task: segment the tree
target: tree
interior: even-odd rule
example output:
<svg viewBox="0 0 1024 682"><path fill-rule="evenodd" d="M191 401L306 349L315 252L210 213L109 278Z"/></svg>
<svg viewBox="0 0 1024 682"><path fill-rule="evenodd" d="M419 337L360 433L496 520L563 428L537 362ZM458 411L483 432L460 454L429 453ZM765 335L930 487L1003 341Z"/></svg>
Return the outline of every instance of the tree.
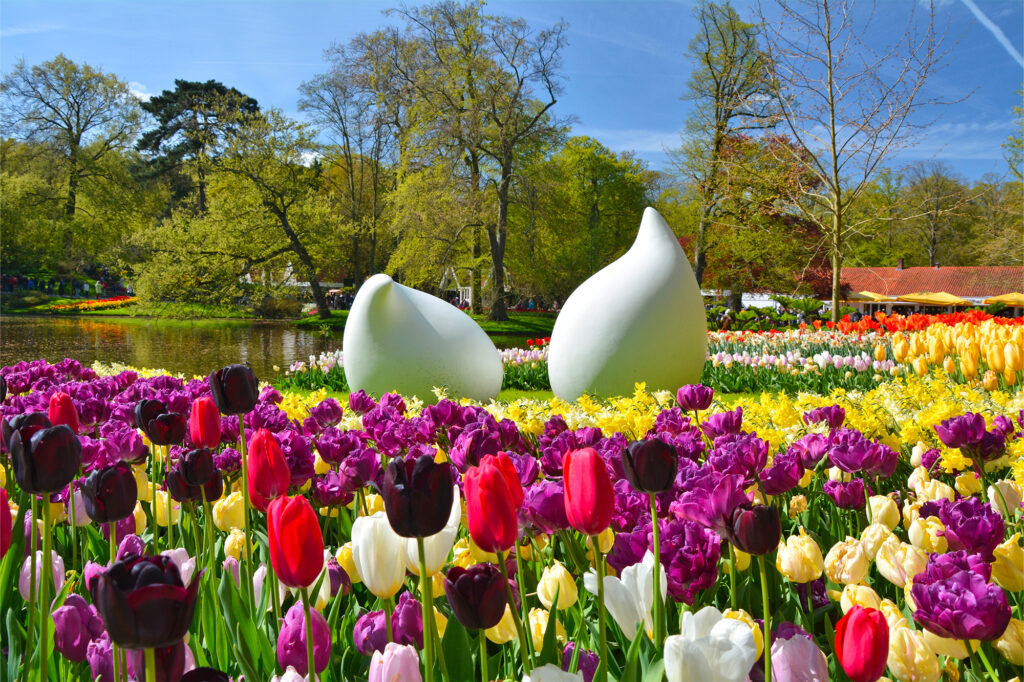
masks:
<svg viewBox="0 0 1024 682"><path fill-rule="evenodd" d="M1019 182L1024 181L1024 106L1018 104L1014 109L1016 130L1003 144L1008 165L1013 176ZM1020 90L1017 95L1024 96L1024 90Z"/></svg>
<svg viewBox="0 0 1024 682"><path fill-rule="evenodd" d="M64 215L70 219L76 215L79 187L84 179L96 173L106 155L128 148L137 131L139 118L137 99L131 94L128 85L114 76L85 64L79 65L60 54L53 59L36 66L28 66L22 58L0 83L0 93L3 97L2 113L5 127L18 133L22 140L45 143L58 152L63 171ZM70 247L73 231L65 231L65 247Z"/></svg>
<svg viewBox="0 0 1024 682"><path fill-rule="evenodd" d="M939 161L914 163L907 171L908 185L905 198L909 213L908 224L919 250L923 245L928 265L933 267L939 264L939 252L947 254L945 264L963 264L964 259L957 255L969 239L969 223L967 219L967 209L971 198L968 189L961 180L956 177L948 166Z"/></svg>
<svg viewBox="0 0 1024 682"><path fill-rule="evenodd" d="M206 176L208 172L208 157L222 140L240 120L259 111L258 101L214 80L209 80L204 83L175 79L175 90L165 90L160 94L141 104L142 109L155 119L156 127L142 134L136 145L137 150L152 153L149 163L151 175L165 175L179 173L184 163L195 163L195 188L197 192L197 209L201 214L206 212Z"/></svg>
<svg viewBox="0 0 1024 682"><path fill-rule="evenodd" d="M707 260L709 226L718 218L723 194L723 144L728 137L742 131L772 127L775 117L774 104L769 96L770 90L766 79L768 59L759 45L760 29L754 24L742 21L731 4L702 1L695 12L700 28L689 44L688 55L696 64L683 99L694 101L694 109L686 123L683 146L671 155L678 173L688 181L697 199L699 217L693 245L694 271L698 284L702 282Z"/></svg>
<svg viewBox="0 0 1024 682"><path fill-rule="evenodd" d="M771 12L759 5L773 93L779 105L782 124L798 148L810 156L812 170L821 183L821 190L804 193L808 201L799 204L805 217L818 225L827 239L832 268L832 319L839 320L842 266L849 252L851 234L859 227L849 222L850 207L896 149L907 142L914 128L922 124L917 115L936 100L927 99L922 88L939 63L941 37L936 32L933 10L920 28L912 5L906 28L895 43L881 46L867 44L865 36L870 20L861 23L854 15L853 0L775 0Z"/></svg>

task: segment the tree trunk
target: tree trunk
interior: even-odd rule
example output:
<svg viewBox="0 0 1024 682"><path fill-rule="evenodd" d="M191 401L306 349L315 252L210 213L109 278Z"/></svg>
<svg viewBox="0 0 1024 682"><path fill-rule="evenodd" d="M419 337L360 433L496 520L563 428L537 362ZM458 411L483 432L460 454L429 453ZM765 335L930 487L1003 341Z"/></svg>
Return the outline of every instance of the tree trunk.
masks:
<svg viewBox="0 0 1024 682"><path fill-rule="evenodd" d="M316 273L316 268L308 251L299 239L297 235L291 227L286 213L275 206L265 204L270 211L279 219L279 224L289 240L292 250L296 254L306 270L307 279L317 306L318 316L322 319L328 319L331 315L324 292L321 288Z"/></svg>
<svg viewBox="0 0 1024 682"><path fill-rule="evenodd" d="M702 287L704 272L706 268L706 240L707 220L705 211L702 210L701 216L699 220L697 233L694 248L694 272L698 287Z"/></svg>
<svg viewBox="0 0 1024 682"><path fill-rule="evenodd" d="M742 291L736 290L730 290L730 293L727 298L727 306L737 313L742 310Z"/></svg>
<svg viewBox="0 0 1024 682"><path fill-rule="evenodd" d="M509 197L509 192L512 174L512 164L508 161L502 165L501 178L497 189L498 217L497 224L492 228L488 228L493 273L492 286L494 293L489 319L496 321L508 321L505 297L504 254L507 235L507 228Z"/></svg>
<svg viewBox="0 0 1024 682"><path fill-rule="evenodd" d="M68 188L65 207L65 215L69 218L73 218L76 212L77 192L80 182L80 172L78 166L77 153L77 149L73 148L69 155ZM69 247L69 244L64 245Z"/></svg>
<svg viewBox="0 0 1024 682"><path fill-rule="evenodd" d="M478 225L473 228L473 245L472 249L473 261L470 277L471 299L471 312L474 314L482 314L483 309L482 300L482 279L479 261L482 253L481 234L481 227Z"/></svg>
<svg viewBox="0 0 1024 682"><path fill-rule="evenodd" d="M840 210L836 209L833 214L832 246L831 251L832 277L832 322L838 322L840 318L839 310L841 295L841 271L842 267L841 238L842 218Z"/></svg>

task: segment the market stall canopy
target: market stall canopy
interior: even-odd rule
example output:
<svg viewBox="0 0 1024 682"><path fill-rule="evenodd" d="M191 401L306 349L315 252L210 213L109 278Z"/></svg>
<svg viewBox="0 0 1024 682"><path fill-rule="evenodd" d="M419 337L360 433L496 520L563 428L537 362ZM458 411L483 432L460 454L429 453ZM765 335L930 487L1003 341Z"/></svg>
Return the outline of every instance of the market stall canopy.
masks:
<svg viewBox="0 0 1024 682"><path fill-rule="evenodd" d="M967 306L971 305L968 301L945 292L919 292L897 297L896 300L906 302L935 306Z"/></svg>
<svg viewBox="0 0 1024 682"><path fill-rule="evenodd" d="M1004 303L1009 306L1018 307L1024 307L1024 293L1018 292L1015 292L987 298L983 301L985 304L1000 303Z"/></svg>
<svg viewBox="0 0 1024 682"><path fill-rule="evenodd" d="M846 298L846 300L853 301L882 302L896 300L884 295L869 291L851 292Z"/></svg>

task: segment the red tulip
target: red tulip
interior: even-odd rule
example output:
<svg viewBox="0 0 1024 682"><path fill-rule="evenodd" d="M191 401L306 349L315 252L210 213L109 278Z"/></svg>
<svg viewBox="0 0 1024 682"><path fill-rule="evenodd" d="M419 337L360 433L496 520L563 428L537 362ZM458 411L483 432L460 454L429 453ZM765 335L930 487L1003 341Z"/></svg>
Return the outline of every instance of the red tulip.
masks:
<svg viewBox="0 0 1024 682"><path fill-rule="evenodd" d="M266 513L268 503L276 498L286 494L290 484L291 474L283 453L274 435L266 429L258 429L248 445L248 456L247 467L249 492L249 498L254 507Z"/></svg>
<svg viewBox="0 0 1024 682"><path fill-rule="evenodd" d="M208 397L202 397L195 400L192 405L189 418L189 432L191 440L196 448L205 448L214 449L220 444L221 436L221 429L220 412L212 398Z"/></svg>
<svg viewBox="0 0 1024 682"><path fill-rule="evenodd" d="M67 393L61 392L56 392L50 396L48 411L48 418L53 425L66 425L77 434L80 429L80 422L78 413L71 398Z"/></svg>
<svg viewBox="0 0 1024 682"><path fill-rule="evenodd" d="M614 506L614 491L604 462L598 453L591 447L569 452L565 457L563 464L563 476L565 509L570 525L582 533L593 536L599 535L609 526Z"/></svg>
<svg viewBox="0 0 1024 682"><path fill-rule="evenodd" d="M304 588L314 584L322 569L324 561L324 545L321 529L313 508L304 496L280 497L271 502L268 508L268 539L273 570L282 583L292 588Z"/></svg>
<svg viewBox="0 0 1024 682"><path fill-rule="evenodd" d="M12 521L8 499L7 491L0 487L0 558L3 558L11 544L12 538Z"/></svg>
<svg viewBox="0 0 1024 682"><path fill-rule="evenodd" d="M509 458L503 453L485 456L477 467L473 467L465 474L464 485L467 507L467 524L472 539L476 545L486 552L506 551L512 547L518 534L518 510L523 501L522 485Z"/></svg>
<svg viewBox="0 0 1024 682"><path fill-rule="evenodd" d="M844 670L853 682L873 682L882 677L886 668L889 645L889 630L885 616L880 610L855 606L837 622L835 629L835 648L837 657Z"/></svg>

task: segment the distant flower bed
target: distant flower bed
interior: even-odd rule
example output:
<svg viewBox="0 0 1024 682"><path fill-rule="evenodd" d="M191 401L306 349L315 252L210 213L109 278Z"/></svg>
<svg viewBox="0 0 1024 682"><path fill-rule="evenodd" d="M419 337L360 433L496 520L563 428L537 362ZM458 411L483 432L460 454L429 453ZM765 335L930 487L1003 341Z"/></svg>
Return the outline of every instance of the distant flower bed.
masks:
<svg viewBox="0 0 1024 682"><path fill-rule="evenodd" d="M123 306L137 302L138 298L134 296L123 295L101 299L94 299L65 304L47 306L45 309L56 312L77 312L92 311L123 307Z"/></svg>

